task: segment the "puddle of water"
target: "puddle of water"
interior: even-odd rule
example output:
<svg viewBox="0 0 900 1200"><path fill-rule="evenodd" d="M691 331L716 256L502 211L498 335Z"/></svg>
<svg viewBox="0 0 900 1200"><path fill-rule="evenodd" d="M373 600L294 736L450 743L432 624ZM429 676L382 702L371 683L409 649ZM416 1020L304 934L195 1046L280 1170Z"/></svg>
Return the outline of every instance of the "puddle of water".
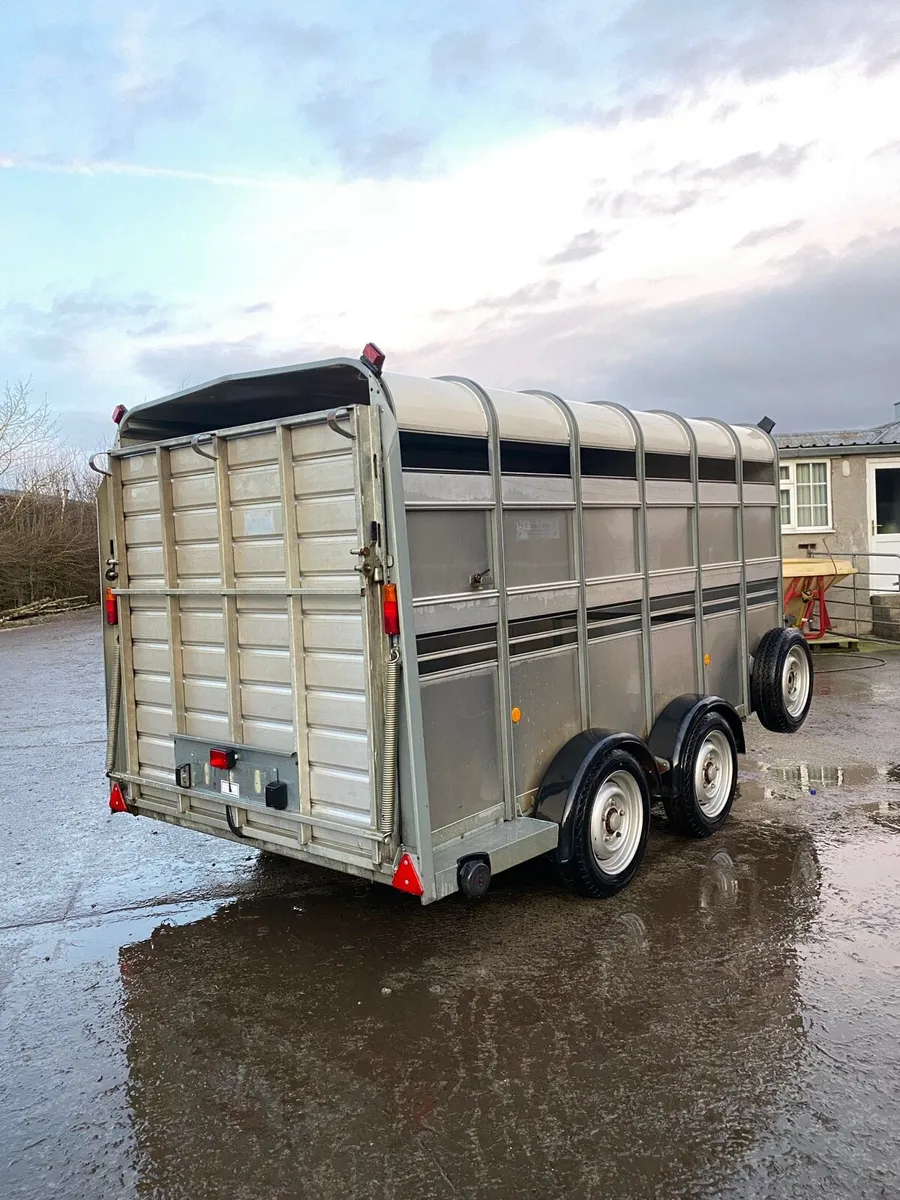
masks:
<svg viewBox="0 0 900 1200"><path fill-rule="evenodd" d="M900 801L880 801L875 803L856 806L858 811L865 813L876 825L900 833Z"/></svg>

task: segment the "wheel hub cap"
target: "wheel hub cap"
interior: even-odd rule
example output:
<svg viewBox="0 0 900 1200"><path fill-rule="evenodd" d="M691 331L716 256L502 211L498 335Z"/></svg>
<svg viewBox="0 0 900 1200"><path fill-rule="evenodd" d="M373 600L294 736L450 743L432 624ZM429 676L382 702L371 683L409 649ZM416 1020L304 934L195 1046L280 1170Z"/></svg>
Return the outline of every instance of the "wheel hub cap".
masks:
<svg viewBox="0 0 900 1200"><path fill-rule="evenodd" d="M616 770L600 783L592 804L590 820L590 845L593 856L599 868L608 875L619 875L627 869L634 859L641 845L645 824L645 816L642 793L637 780L628 770Z"/></svg>

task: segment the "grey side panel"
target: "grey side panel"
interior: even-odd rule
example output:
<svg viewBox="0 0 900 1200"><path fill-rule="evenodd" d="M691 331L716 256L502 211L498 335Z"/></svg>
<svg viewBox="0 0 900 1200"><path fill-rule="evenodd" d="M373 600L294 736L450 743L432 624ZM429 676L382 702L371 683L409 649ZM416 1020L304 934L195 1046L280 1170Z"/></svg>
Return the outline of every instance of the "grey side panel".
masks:
<svg viewBox="0 0 900 1200"><path fill-rule="evenodd" d="M585 552L585 574L588 579L599 579L607 577L635 573L639 568L639 540L638 511L633 508L585 508L583 512Z"/></svg>
<svg viewBox="0 0 900 1200"><path fill-rule="evenodd" d="M424 677L421 684L424 743L432 828L436 831L501 804L503 799L500 771L500 742L497 722L499 707L497 669L494 665L487 669Z"/></svg>
<svg viewBox="0 0 900 1200"><path fill-rule="evenodd" d="M443 511L438 510L412 510L407 512L407 525L413 594L414 598L459 595L472 591L471 577L490 568L488 512L478 510L455 510ZM489 574L484 581L489 588L493 586Z"/></svg>
<svg viewBox="0 0 900 1200"><path fill-rule="evenodd" d="M641 632L591 641L588 653L593 723L595 727L646 735L645 701L642 684L642 659Z"/></svg>
<svg viewBox="0 0 900 1200"><path fill-rule="evenodd" d="M533 797L553 756L572 737L580 731L578 673L575 648L559 652L513 658L511 664L512 701L522 712L521 721L513 727L513 744L517 798L524 811L530 808Z"/></svg>
<svg viewBox="0 0 900 1200"><path fill-rule="evenodd" d="M782 624L780 607L774 604L748 608L748 627L749 651L751 655L755 654L763 634L770 629L780 627Z"/></svg>
<svg viewBox="0 0 900 1200"><path fill-rule="evenodd" d="M710 694L720 696L736 706L741 702L740 672L735 668L740 659L741 641L740 612L735 612L704 619L705 649L710 662L706 667L706 682L705 691Z"/></svg>
<svg viewBox="0 0 900 1200"><path fill-rule="evenodd" d="M667 703L679 695L697 690L695 663L696 659L695 642L695 621L656 627L652 631L653 697L654 717L658 716Z"/></svg>

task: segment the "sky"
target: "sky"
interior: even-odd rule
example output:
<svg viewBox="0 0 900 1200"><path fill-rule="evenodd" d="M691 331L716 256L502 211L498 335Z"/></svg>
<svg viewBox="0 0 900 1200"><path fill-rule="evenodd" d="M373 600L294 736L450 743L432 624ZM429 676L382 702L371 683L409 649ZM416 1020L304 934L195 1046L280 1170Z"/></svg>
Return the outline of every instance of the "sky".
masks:
<svg viewBox="0 0 900 1200"><path fill-rule="evenodd" d="M744 421L773 416L779 432L877 424L891 419L900 387L900 3L882 0L473 0L438 5L410 0L6 0L0 24L0 383L27 377L58 414L67 440L94 449L110 440L109 412L229 373L359 351L371 339L387 353L387 368L422 374L460 373L496 387L548 387L565 396Z"/></svg>

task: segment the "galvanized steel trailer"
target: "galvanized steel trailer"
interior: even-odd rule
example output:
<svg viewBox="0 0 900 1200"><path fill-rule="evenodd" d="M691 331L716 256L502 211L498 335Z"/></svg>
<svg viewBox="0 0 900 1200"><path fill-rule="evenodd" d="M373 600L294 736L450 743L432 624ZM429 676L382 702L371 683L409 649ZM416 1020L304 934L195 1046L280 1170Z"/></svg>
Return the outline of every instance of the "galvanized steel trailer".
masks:
<svg viewBox="0 0 900 1200"><path fill-rule="evenodd" d="M805 641L782 625L777 451L763 429L602 404L570 403L551 393L494 391L465 378L422 379L382 373L383 355L370 345L362 356L229 377L122 412L99 496L101 560L107 593L104 641L109 715L107 761L112 806L387 883L432 901L457 891L480 895L494 873L537 855L552 854L570 885L589 895L609 895L628 883L643 856L653 799L685 833L705 837L723 824L733 801L744 718L753 710L773 730L799 728L812 700L812 667Z"/></svg>

